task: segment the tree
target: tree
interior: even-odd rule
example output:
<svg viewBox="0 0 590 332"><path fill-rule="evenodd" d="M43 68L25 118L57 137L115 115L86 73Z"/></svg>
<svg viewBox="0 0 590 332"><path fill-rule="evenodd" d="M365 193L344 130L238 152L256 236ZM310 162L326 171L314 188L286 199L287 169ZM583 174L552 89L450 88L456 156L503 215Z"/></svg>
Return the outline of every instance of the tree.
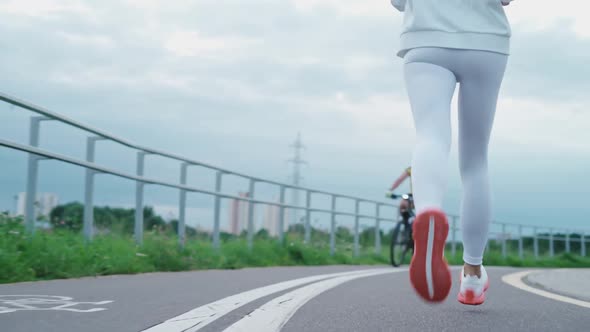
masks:
<svg viewBox="0 0 590 332"><path fill-rule="evenodd" d="M347 227L339 226L336 230L336 238L343 241L349 242L353 241L353 236L350 231Z"/></svg>
<svg viewBox="0 0 590 332"><path fill-rule="evenodd" d="M359 240L360 244L364 246L373 245L375 242L375 227L370 227L365 229L361 232L359 236ZM380 235L383 240L383 232L384 231L380 230Z"/></svg>
<svg viewBox="0 0 590 332"><path fill-rule="evenodd" d="M82 229L83 217L83 205L77 202L75 202L62 205L58 206L51 211L50 216L50 222L53 227L57 229L67 229L72 230L77 232Z"/></svg>
<svg viewBox="0 0 590 332"><path fill-rule="evenodd" d="M135 217L135 209L116 208L106 207L94 207L94 227L101 229L108 229L112 231L131 235L134 231ZM50 221L53 227L57 229L67 229L78 232L82 229L84 205L78 202L73 202L58 206L51 211L50 216ZM162 217L156 214L153 208L148 206L143 208L144 222L144 229L149 230L160 227L166 226L166 223Z"/></svg>
<svg viewBox="0 0 590 332"><path fill-rule="evenodd" d="M166 225L167 231L173 234L178 234L179 225L179 221L177 219L173 219ZM193 237L197 236L198 233L196 229L190 226L186 225L185 226L185 233L186 237Z"/></svg>
<svg viewBox="0 0 590 332"><path fill-rule="evenodd" d="M305 225L302 223L298 223L296 224L290 225L288 228L288 233L294 233L302 235L305 234Z"/></svg>
<svg viewBox="0 0 590 332"><path fill-rule="evenodd" d="M270 238L270 236L267 230L265 229L261 229L256 233L255 238L258 239L263 239L265 240Z"/></svg>
<svg viewBox="0 0 590 332"><path fill-rule="evenodd" d="M156 214L152 207L144 207L144 228L150 230L148 229L153 229L159 227L165 226L166 224L165 220L163 218Z"/></svg>

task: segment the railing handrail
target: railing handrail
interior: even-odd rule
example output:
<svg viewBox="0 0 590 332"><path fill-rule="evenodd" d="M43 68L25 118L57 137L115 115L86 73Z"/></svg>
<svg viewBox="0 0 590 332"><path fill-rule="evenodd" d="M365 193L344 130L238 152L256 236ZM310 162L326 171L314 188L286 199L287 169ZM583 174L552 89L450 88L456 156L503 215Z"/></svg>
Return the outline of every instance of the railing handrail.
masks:
<svg viewBox="0 0 590 332"><path fill-rule="evenodd" d="M279 202L269 201L262 200L222 193L194 187L134 175L111 169L89 162L80 160L26 145L17 143L2 139L0 139L0 146L4 146L13 149L29 153L49 159L57 160L74 165L80 166L87 169L91 169L99 173L108 174L135 181L141 182L145 184L151 184L198 193L225 198L249 202L256 204L270 205L292 209L302 210L306 210L306 207L283 204ZM326 209L316 208L309 208L309 210L315 212L330 213L334 212L335 215L357 216L355 213L334 211ZM378 219L382 221L395 221L395 219L359 214L359 218L368 219Z"/></svg>
<svg viewBox="0 0 590 332"><path fill-rule="evenodd" d="M0 100L25 109L63 123L93 134L105 139L118 143L129 148L144 152L153 155L157 155L174 160L184 162L190 165L198 166L221 172L225 174L233 175L252 180L259 183L265 183L303 191L354 200L367 203L395 206L377 201L350 195L341 194L290 184L249 175L187 158L170 153L132 143L126 140L100 130L86 125L67 117L48 110L47 109L19 99L0 92Z"/></svg>

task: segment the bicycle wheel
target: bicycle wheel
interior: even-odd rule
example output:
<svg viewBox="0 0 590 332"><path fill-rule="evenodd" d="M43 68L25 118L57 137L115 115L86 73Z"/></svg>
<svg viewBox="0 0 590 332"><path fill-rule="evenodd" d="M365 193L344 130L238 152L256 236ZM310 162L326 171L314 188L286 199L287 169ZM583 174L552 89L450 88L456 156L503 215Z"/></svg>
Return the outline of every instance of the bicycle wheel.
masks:
<svg viewBox="0 0 590 332"><path fill-rule="evenodd" d="M404 264L404 260L408 250L408 237L407 224L402 222L398 222L392 233L392 236L390 248L390 260L392 266L397 267Z"/></svg>

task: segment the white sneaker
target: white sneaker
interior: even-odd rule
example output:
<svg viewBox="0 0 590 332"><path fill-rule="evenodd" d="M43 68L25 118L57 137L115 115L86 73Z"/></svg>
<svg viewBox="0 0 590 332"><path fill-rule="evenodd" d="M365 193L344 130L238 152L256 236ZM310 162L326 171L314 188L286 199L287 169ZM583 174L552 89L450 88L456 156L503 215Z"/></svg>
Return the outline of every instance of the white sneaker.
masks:
<svg viewBox="0 0 590 332"><path fill-rule="evenodd" d="M481 265L481 279L476 276L465 276L463 268L461 271L460 284L460 290L458 296L458 301L464 304L469 305L478 305L482 304L485 300L485 293L489 287L489 279L485 268Z"/></svg>

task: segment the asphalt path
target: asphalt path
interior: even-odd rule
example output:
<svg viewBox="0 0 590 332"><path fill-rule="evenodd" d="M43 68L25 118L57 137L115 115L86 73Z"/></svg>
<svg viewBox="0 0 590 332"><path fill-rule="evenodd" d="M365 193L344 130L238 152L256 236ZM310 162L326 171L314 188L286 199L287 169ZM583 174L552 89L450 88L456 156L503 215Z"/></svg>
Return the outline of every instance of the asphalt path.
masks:
<svg viewBox="0 0 590 332"><path fill-rule="evenodd" d="M0 285L0 332L65 332L144 331L148 332L235 331L323 331L590 331L590 303L580 298L568 297L566 292L550 292L563 282L555 281L555 270L539 270L487 267L492 282L486 301L482 306L465 306L456 301L458 269L453 267L454 285L447 301L433 306L420 300L411 289L406 268L396 269L385 266L332 266L328 267L291 267L259 268L223 271L219 270L172 273L157 273L127 276L113 276ZM575 277L575 269L565 274L587 290L590 286L590 280L581 281ZM552 287L542 287L538 282L544 279L554 280ZM551 277L541 278L546 271Z"/></svg>

